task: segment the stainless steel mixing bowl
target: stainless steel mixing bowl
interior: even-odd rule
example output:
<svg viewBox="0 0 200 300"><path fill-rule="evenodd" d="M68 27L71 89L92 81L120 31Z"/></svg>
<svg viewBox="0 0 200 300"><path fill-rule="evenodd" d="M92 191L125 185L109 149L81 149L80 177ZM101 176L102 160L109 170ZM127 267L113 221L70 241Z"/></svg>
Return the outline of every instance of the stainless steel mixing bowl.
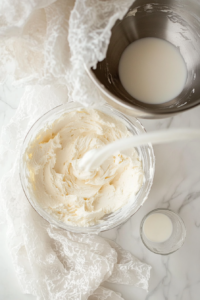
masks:
<svg viewBox="0 0 200 300"><path fill-rule="evenodd" d="M89 75L106 97L108 103L124 113L138 117L147 118L160 118L170 116L194 107L200 103L200 0L141 0L136 0L122 21L118 20L112 30L112 34L105 59L97 64L96 70L87 69ZM118 66L121 55L127 46L134 41L146 37L155 37L167 40L177 47L182 55L187 65L188 75L186 84L184 89L180 95L171 101L161 104L155 105L143 103L129 95L123 87L120 81L118 73Z"/></svg>

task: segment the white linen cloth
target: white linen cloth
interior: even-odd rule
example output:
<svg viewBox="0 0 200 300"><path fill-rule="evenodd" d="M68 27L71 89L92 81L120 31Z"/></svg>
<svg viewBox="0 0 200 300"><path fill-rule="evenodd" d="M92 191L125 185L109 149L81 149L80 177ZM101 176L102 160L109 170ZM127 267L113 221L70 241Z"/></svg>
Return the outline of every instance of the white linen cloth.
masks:
<svg viewBox="0 0 200 300"><path fill-rule="evenodd" d="M75 2L71 0L0 0L0 80L2 84L7 80L11 80L13 84L20 84L26 87L15 116L11 119L8 125L2 129L0 155L0 162L2 166L7 162L11 162L11 168L4 176L0 184L0 204L1 220L4 216L8 225L8 242L17 276L22 287L22 292L35 295L38 300L85 300L116 300L123 299L119 294L100 286L103 281L125 284L130 284L147 290L151 267L135 258L132 254L122 249L112 241L104 239L97 235L74 234L57 228L49 224L37 214L26 199L21 186L19 172L19 164L20 150L24 139L29 129L38 118L46 112L56 106L69 100L78 101L87 105L104 101L98 91L87 76L83 67L83 63L95 67L96 62L104 58L110 36L110 30L117 18L122 18L132 1L112 0L108 1L98 0L79 0Z"/></svg>

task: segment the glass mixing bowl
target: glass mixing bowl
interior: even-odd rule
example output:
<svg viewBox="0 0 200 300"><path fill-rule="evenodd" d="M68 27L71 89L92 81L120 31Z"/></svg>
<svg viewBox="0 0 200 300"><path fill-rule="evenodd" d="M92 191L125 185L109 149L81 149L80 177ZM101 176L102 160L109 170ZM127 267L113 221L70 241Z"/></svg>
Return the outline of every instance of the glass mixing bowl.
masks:
<svg viewBox="0 0 200 300"><path fill-rule="evenodd" d="M101 223L87 227L81 227L68 225L57 219L45 211L39 204L32 191L31 185L29 181L29 172L26 163L26 150L29 144L37 135L40 130L45 128L48 124L52 124L55 120L60 118L65 113L76 110L79 110L83 108L81 104L70 102L63 105L61 105L49 111L36 121L27 134L23 143L20 161L20 175L22 187L28 200L32 206L40 215L42 217L51 224L63 229L73 232L80 233L99 233L99 232L111 229L123 223L134 214L137 212L137 211L146 200L150 191L153 181L155 166L155 160L154 153L151 143L140 147L136 147L141 160L142 160L145 177L144 182L140 190L134 198L129 200L127 204L115 212L103 217ZM95 106L94 108L118 119L124 123L128 129L133 135L137 135L145 133L145 130L141 123L135 118L127 116L118 111L106 104L102 106Z"/></svg>

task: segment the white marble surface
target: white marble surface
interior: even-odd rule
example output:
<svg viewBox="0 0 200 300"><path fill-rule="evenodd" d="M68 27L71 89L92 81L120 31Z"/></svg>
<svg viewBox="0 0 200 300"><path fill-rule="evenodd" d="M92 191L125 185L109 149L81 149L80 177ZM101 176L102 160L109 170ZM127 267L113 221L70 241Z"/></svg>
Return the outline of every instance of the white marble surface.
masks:
<svg viewBox="0 0 200 300"><path fill-rule="evenodd" d="M147 293L139 289L129 286L115 285L106 283L105 286L112 288L117 291L121 292L125 300L132 300L136 299L145 300L200 300L200 141L196 142L181 142L165 145L155 146L156 168L154 183L149 198L143 207L129 220L125 224L118 228L104 233L101 235L114 240L123 247L131 252L143 261L149 263L152 267L149 292ZM140 239L139 234L139 228L141 220L147 212L158 207L169 208L178 213L183 219L185 223L187 231L187 235L185 243L181 249L175 253L169 256L160 256L152 253L145 248ZM6 245L6 225L0 225L0 238L1 242L0 253L0 300L28 300L36 298L29 295L23 295L15 275L9 252ZM161 120L141 120L148 131L166 128L195 127L200 129L200 106L172 118ZM9 88L3 85L0 89L0 131L3 125L7 124L17 108L23 90L14 88ZM0 175L2 175L4 168L0 167Z"/></svg>

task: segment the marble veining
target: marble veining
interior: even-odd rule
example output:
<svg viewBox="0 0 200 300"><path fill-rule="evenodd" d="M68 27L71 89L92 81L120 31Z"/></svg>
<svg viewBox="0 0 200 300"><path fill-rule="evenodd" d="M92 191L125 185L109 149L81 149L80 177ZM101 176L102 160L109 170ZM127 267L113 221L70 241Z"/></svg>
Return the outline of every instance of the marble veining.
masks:
<svg viewBox="0 0 200 300"><path fill-rule="evenodd" d="M154 146L156 161L156 169L154 183L148 199L141 209L124 224L119 227L101 234L104 237L114 240L124 248L130 251L140 259L146 262L152 266L149 292L147 293L134 287L105 283L104 286L109 287L121 293L126 300L132 300L136 299L145 300L200 300L200 294L200 197L200 141L193 141L191 142L180 142ZM160 256L150 252L142 243L140 238L139 231L140 223L144 215L151 210L159 207L171 209L179 214L186 224L187 236L184 245L180 250L168 256ZM14 273L14 269L10 261L10 255L5 245L6 239L6 226L0 225L0 232L1 242L4 246L0 248L0 266L8 272L0 272L0 299L5 300L25 300L36 299L28 295L22 295L17 280ZM179 128L183 127L192 128L200 128L200 106L173 117L161 120L141 120L147 131L160 130L166 128ZM4 86L0 86L0 131L3 125L7 124L17 108L23 89L14 87L4 84Z"/></svg>

